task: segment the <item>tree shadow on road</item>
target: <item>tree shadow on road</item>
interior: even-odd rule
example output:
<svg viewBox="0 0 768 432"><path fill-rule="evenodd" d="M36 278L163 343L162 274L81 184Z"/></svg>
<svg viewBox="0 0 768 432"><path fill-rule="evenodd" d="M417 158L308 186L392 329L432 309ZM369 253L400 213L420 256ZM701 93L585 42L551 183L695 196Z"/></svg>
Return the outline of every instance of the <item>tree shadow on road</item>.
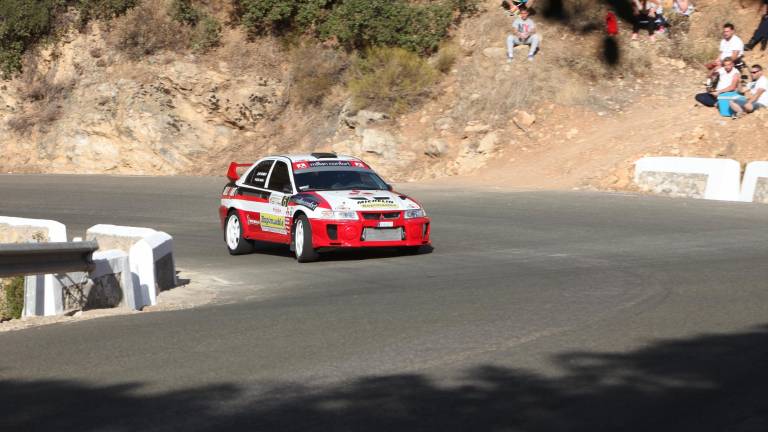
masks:
<svg viewBox="0 0 768 432"><path fill-rule="evenodd" d="M78 382L49 380L25 381L6 379L0 381L0 431L53 430L103 431L152 430L214 431L225 430L273 431L586 431L609 430L646 431L768 431L768 398L765 393L768 376L768 326L734 334L706 335L688 339L662 341L629 353L570 352L552 359L563 372L557 376L546 376L529 371L488 365L466 371L456 385L440 386L425 375L413 374L366 377L344 385L317 387L289 384L230 383L157 394L144 394L140 384L94 386Z"/></svg>

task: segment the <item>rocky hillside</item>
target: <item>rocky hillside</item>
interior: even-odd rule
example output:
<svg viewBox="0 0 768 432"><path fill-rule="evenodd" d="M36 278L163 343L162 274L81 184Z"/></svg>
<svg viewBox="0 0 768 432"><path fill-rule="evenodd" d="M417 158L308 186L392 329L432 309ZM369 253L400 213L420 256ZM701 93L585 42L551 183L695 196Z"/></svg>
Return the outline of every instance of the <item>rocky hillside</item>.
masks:
<svg viewBox="0 0 768 432"><path fill-rule="evenodd" d="M269 153L331 150L363 157L393 181L468 175L484 183L526 187L627 187L632 161L645 154L716 155L746 160L768 159L763 114L734 122L720 119L714 111L696 108L692 96L702 90L703 72L699 64L713 54L723 18L737 23L737 32L747 39L758 20L757 5L747 1L701 1L688 30L651 41L629 42L629 24L623 23L617 40L621 55L617 66L607 66L602 59L604 36L600 30L604 11L599 1L566 2L567 21L547 13L547 0L540 0L537 17L544 42L535 62L525 62L524 47L513 63L506 62L504 42L511 21L495 0L487 0L474 15L459 21L430 63L440 73L405 109L383 109L354 99L350 82L355 56L330 43L321 44L300 36L254 36L228 20L226 2L199 3L224 23L218 45L204 52L167 43L147 55L121 48L121 31L137 20L167 23L167 3L144 2L126 15L64 30L55 42L39 46L24 57L24 73L0 85L0 170L10 172L222 175L229 160L252 160ZM338 79L323 87L321 97L308 98L307 71L331 69ZM759 50L747 60L768 63Z"/></svg>

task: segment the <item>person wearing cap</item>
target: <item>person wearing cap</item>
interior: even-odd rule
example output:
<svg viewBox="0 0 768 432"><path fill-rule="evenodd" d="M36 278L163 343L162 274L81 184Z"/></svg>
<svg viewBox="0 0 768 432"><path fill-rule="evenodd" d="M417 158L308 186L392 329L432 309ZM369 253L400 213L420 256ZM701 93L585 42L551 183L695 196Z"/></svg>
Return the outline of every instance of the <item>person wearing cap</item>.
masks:
<svg viewBox="0 0 768 432"><path fill-rule="evenodd" d="M743 97L730 102L731 109L734 113L734 118L740 117L747 113L751 113L761 108L768 106L768 78L764 77L762 65L752 65L750 72L753 80L747 86L747 91Z"/></svg>

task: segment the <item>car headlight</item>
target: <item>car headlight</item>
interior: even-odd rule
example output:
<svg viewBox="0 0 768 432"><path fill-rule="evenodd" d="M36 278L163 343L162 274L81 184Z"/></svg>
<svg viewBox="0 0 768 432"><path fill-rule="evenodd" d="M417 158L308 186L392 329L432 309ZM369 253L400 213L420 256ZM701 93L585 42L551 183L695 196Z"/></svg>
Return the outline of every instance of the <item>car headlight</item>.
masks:
<svg viewBox="0 0 768 432"><path fill-rule="evenodd" d="M425 217L426 215L425 211L422 209L409 209L411 210L406 210L404 216L406 219L419 218Z"/></svg>
<svg viewBox="0 0 768 432"><path fill-rule="evenodd" d="M322 211L320 216L324 219L341 220L357 220L358 218L356 211Z"/></svg>

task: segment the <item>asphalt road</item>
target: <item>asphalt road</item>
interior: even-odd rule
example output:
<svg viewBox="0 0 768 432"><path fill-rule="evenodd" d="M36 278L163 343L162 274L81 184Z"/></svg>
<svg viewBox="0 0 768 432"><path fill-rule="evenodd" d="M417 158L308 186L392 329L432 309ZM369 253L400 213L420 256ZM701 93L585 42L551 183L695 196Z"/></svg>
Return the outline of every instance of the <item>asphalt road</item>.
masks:
<svg viewBox="0 0 768 432"><path fill-rule="evenodd" d="M224 247L216 215L217 197L224 179L69 176L0 176L0 215L49 218L65 222L72 237L95 223L149 226L174 235L179 267L212 274L227 282L214 304L192 310L148 313L47 326L0 334L0 430L126 431L131 430L335 430L376 431L425 430L489 431L660 430L766 431L768 425L768 206L581 192L454 191L424 186L402 186L424 203L433 221L434 252L417 256L400 256L391 251L338 253L312 264L297 264L283 247L266 247L251 256L229 257Z"/></svg>

